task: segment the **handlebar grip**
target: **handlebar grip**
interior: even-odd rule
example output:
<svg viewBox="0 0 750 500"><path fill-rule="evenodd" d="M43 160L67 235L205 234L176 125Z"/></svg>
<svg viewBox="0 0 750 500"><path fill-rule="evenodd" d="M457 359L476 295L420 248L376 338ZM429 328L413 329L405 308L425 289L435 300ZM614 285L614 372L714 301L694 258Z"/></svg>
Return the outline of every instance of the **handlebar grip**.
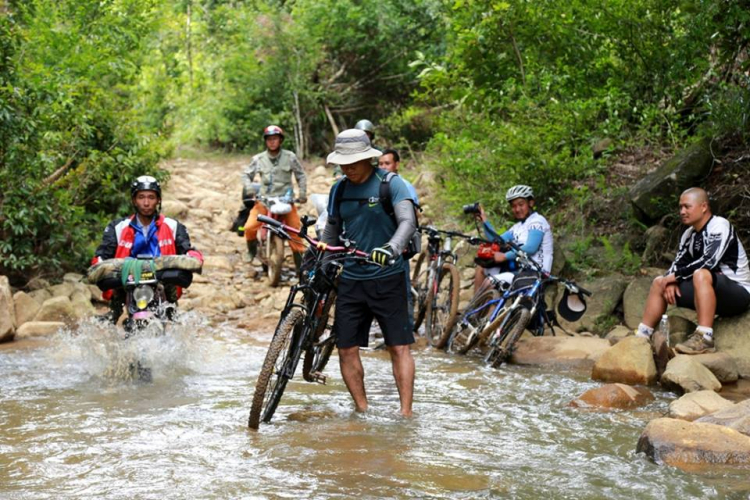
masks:
<svg viewBox="0 0 750 500"><path fill-rule="evenodd" d="M257 220L263 223L273 226L277 228L281 228L283 224L279 221L275 219L268 217L264 215L257 215Z"/></svg>
<svg viewBox="0 0 750 500"><path fill-rule="evenodd" d="M576 284L577 289L583 294L587 296L592 296L592 292L589 291L577 285Z"/></svg>

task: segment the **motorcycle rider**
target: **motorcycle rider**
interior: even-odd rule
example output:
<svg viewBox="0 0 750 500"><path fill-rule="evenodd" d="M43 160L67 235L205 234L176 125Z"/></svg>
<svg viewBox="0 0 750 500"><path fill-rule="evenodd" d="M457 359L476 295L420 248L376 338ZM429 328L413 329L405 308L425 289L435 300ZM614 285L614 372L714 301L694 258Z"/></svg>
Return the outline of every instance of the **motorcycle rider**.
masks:
<svg viewBox="0 0 750 500"><path fill-rule="evenodd" d="M281 147L284 139L284 131L280 126L270 125L262 131L267 150L254 156L250 164L243 173L242 178L244 192L249 193L253 192L252 184L257 173L261 175L261 194L266 197L283 197L293 192L292 185L292 173L296 178L299 190L299 203L307 203L307 182L305 173L300 162L294 153ZM247 245L250 263L254 258L258 250L257 231L263 224L257 220L258 215L268 215L268 209L262 202L256 202L253 207L246 223L244 233ZM292 250L295 264L298 272L301 264L301 256L305 248L299 237L293 236L289 243ZM296 228L301 228L301 223L296 207L293 203L291 213L283 216L282 220L286 225Z"/></svg>
<svg viewBox="0 0 750 500"><path fill-rule="evenodd" d="M115 219L106 226L100 243L91 262L92 266L106 259L136 257L140 255L164 256L169 255L188 255L203 262L203 255L192 246L186 227L173 218L166 217L159 212L162 199L161 185L153 176L140 176L130 185L131 201L136 213L127 217ZM110 312L104 317L115 324L122 313L125 299L124 291L121 287L103 292L103 297L109 300ZM176 304L181 295L181 289L173 285L164 284L164 289L168 301Z"/></svg>

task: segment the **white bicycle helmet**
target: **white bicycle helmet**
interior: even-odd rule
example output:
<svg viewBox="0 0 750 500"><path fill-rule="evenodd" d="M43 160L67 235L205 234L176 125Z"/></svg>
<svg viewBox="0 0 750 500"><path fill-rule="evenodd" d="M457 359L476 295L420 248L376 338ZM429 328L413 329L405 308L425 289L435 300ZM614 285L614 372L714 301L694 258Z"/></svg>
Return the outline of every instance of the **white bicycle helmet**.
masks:
<svg viewBox="0 0 750 500"><path fill-rule="evenodd" d="M510 202L518 198L534 199L533 191L531 187L526 185L517 185L512 187L507 191L506 196L506 201Z"/></svg>

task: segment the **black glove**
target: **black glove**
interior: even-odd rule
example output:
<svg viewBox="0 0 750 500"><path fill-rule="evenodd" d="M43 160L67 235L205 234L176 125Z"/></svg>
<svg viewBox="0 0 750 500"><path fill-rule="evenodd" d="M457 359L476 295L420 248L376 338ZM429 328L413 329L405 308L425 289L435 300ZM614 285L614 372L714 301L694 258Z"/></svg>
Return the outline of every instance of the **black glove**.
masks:
<svg viewBox="0 0 750 500"><path fill-rule="evenodd" d="M375 263L381 266L385 266L393 264L395 260L393 251L390 245L388 243L380 247L374 248L371 252L370 259Z"/></svg>

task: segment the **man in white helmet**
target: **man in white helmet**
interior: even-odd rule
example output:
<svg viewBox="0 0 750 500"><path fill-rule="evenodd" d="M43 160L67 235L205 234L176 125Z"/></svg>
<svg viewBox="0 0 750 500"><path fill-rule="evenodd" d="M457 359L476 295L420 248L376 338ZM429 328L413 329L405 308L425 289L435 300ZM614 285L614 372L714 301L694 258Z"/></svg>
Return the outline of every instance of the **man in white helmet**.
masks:
<svg viewBox="0 0 750 500"><path fill-rule="evenodd" d="M532 187L525 185L515 185L506 192L506 199L510 204L511 211L517 221L509 230L502 234L498 234L489 222L481 205L476 216L483 222L486 238L498 243L511 242L517 245L547 272L551 272L553 256L553 239L551 227L546 219L534 210L535 201ZM516 252L511 250L506 252L500 251L494 252L490 259L483 261L477 260L478 266L475 275L475 292L480 289L486 277L492 275L498 280L510 283L519 269L516 263Z"/></svg>

